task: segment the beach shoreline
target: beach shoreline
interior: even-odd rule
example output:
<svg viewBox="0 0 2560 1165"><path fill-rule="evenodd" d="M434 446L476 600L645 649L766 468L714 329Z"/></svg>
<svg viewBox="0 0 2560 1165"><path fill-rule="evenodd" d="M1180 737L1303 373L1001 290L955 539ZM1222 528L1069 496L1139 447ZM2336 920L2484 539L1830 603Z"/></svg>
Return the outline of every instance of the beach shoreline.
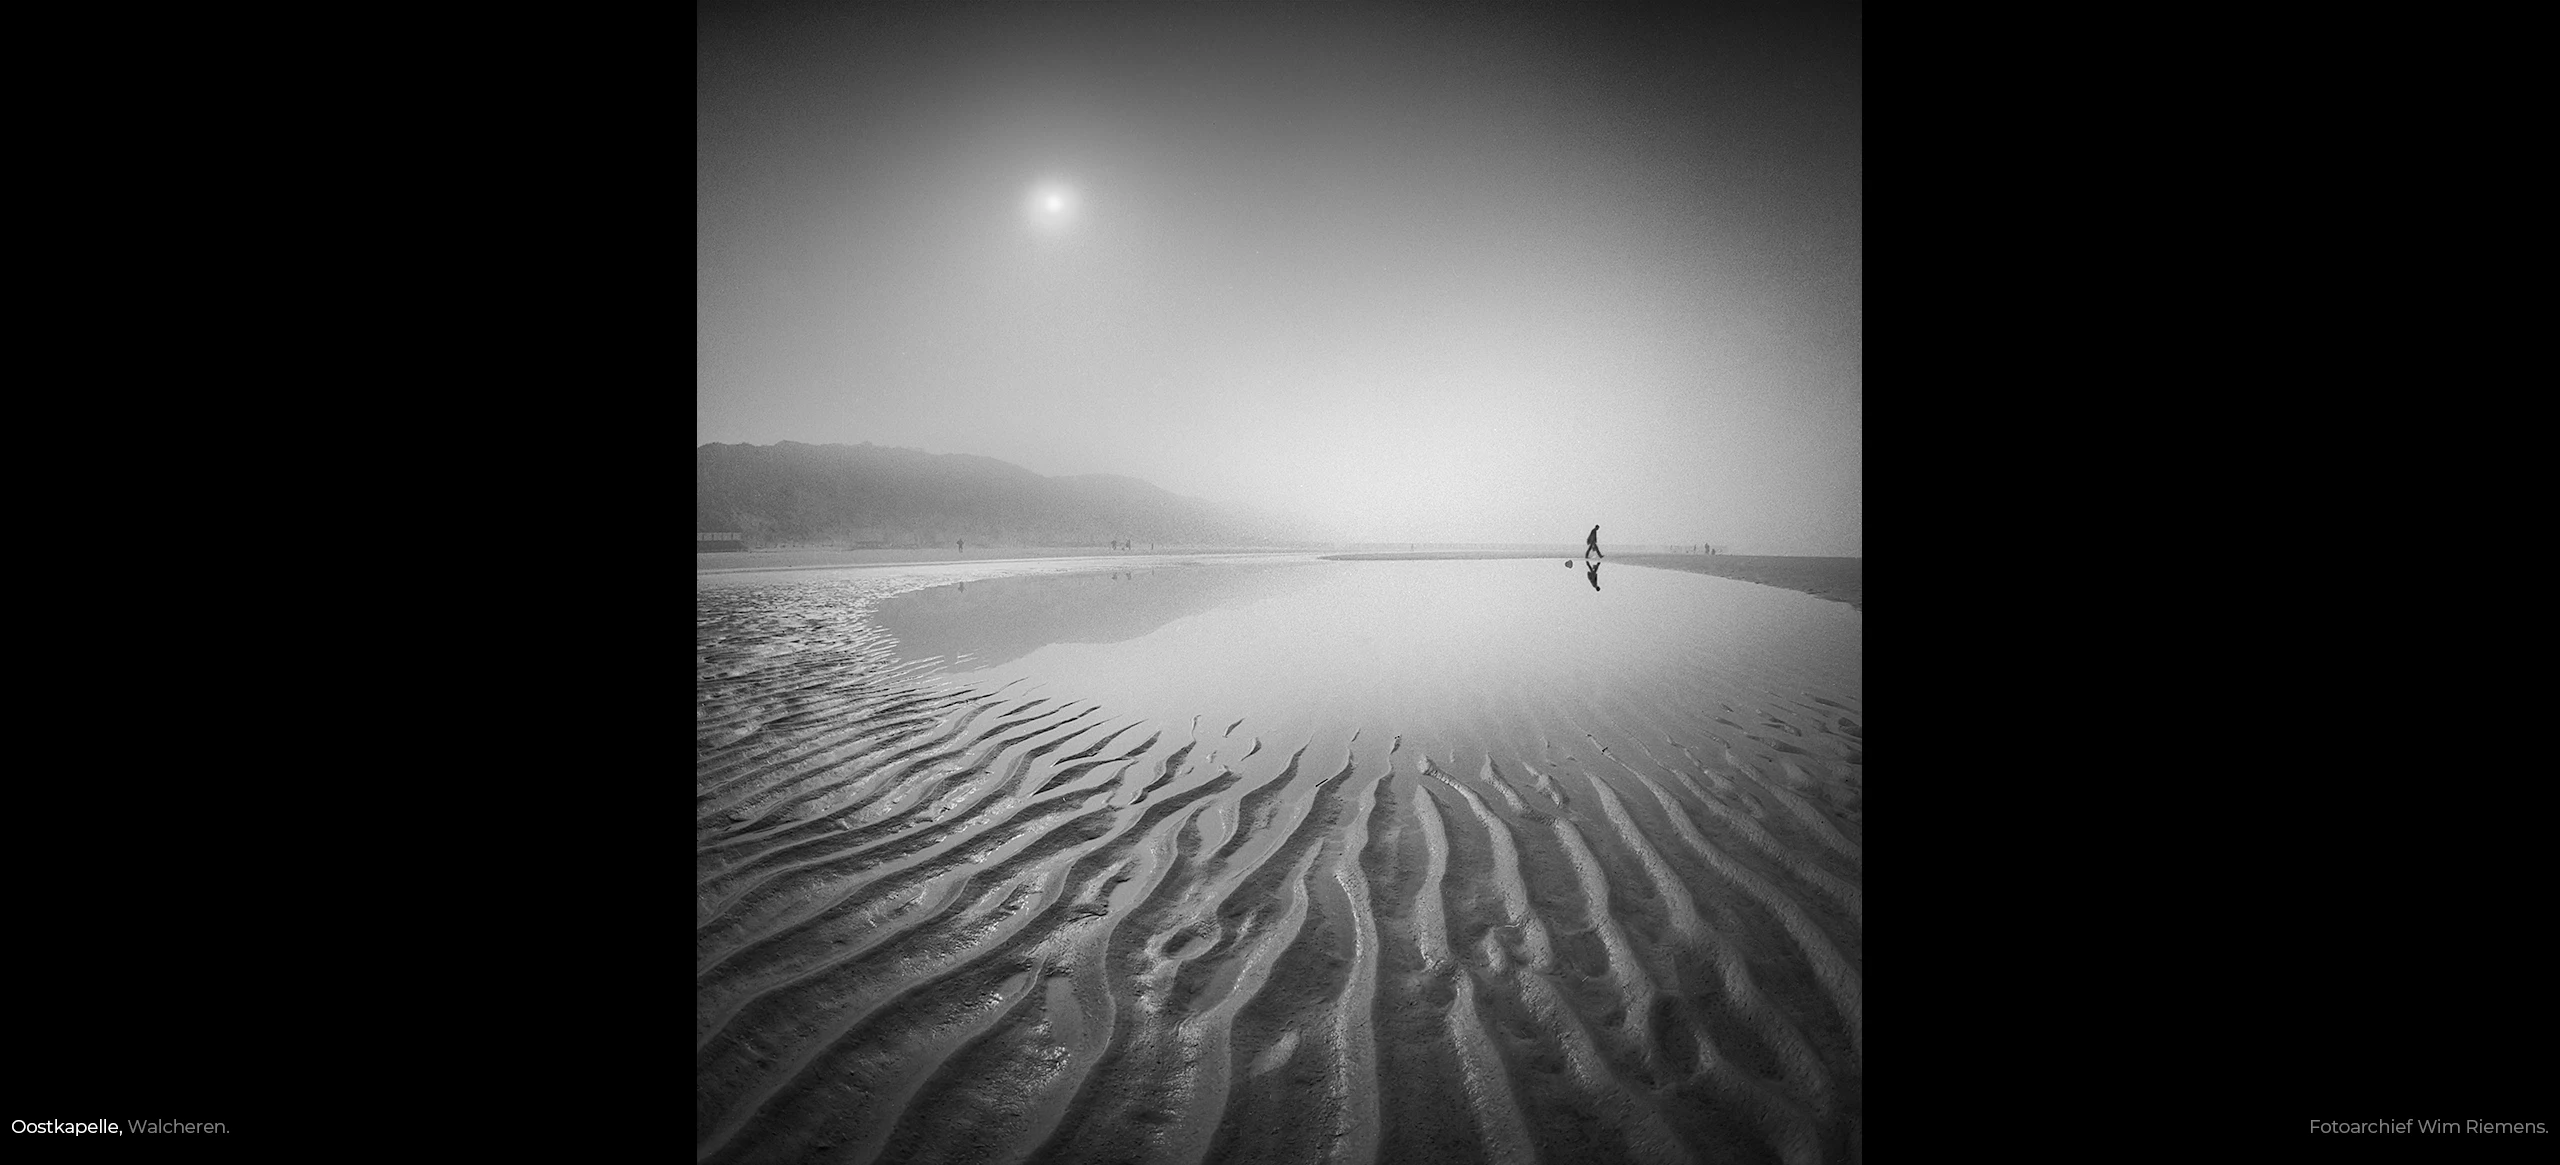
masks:
<svg viewBox="0 0 2560 1165"><path fill-rule="evenodd" d="M697 574L828 569L851 567L952 564L1087 558L1102 562L1155 562L1167 557L1235 557L1300 553L1328 561L1478 560L1580 558L1578 551L1561 544L1555 550L1467 550L1328 552L1301 547L1164 546L1150 550L1118 550L1090 547L992 547L969 553L909 548L853 550L807 547L697 554ZM1623 553L1606 557L1603 562L1705 574L1784 589L1845 603L1862 612L1862 558Z"/></svg>
<svg viewBox="0 0 2560 1165"><path fill-rule="evenodd" d="M1602 562L1685 571L1781 588L1845 603L1862 612L1862 558L1628 553L1606 556ZM1464 559L1528 559L1560 557L1554 553L1515 551L1413 551L1322 555L1326 560L1357 561ZM1580 558L1581 554L1568 550L1561 557Z"/></svg>
<svg viewBox="0 0 2560 1165"><path fill-rule="evenodd" d="M1239 556L1314 552L1301 548L1273 547L1200 547L1167 545L1151 550L1112 550L1106 547L993 547L965 552L906 548L858 550L799 548L697 553L697 574L881 566L1005 562L1089 557L1098 561L1132 561L1173 556Z"/></svg>

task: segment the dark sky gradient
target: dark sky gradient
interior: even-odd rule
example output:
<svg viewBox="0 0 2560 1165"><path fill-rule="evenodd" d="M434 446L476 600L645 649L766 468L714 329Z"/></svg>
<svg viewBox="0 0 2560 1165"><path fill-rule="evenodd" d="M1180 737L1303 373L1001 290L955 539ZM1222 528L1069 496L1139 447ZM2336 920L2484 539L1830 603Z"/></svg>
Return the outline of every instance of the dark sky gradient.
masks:
<svg viewBox="0 0 2560 1165"><path fill-rule="evenodd" d="M1596 521L1615 542L1724 542L1753 553L1861 554L1860 29L1854 5L1695 9L1511 8L1473 14L1389 5L706 5L699 21L697 441L869 442L995 456L1046 474L1123 472L1187 494L1285 509L1374 541L1575 541ZM1067 214L1043 216L1034 190L1071 191Z"/></svg>

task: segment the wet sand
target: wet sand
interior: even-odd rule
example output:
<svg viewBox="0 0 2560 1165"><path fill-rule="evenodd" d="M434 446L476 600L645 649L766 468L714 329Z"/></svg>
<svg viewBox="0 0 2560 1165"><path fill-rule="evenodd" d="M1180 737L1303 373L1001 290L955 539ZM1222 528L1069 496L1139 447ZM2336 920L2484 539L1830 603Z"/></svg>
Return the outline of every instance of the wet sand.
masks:
<svg viewBox="0 0 2560 1165"><path fill-rule="evenodd" d="M697 554L697 572L817 569L834 567L942 563L991 563L1027 560L1086 557L1128 561L1166 554L1222 556L1283 553L1265 548L1160 546L1150 551L1143 542L1137 550L1115 550L1105 547L981 547L962 551L956 548L850 550L815 547L796 547Z"/></svg>
<svg viewBox="0 0 2560 1165"><path fill-rule="evenodd" d="M1605 563L1644 566L1699 573L1792 590L1847 604L1862 611L1862 558L1850 558L1639 553L1608 554L1604 546ZM1550 557L1581 558L1580 550L1568 550L1561 555L1498 551L1404 552L1327 555L1327 559L1348 561L1369 560L1496 559Z"/></svg>
<svg viewBox="0 0 2560 1165"><path fill-rule="evenodd" d="M1375 1162L1856 1161L1862 1156L1862 724L1857 684L1774 647L1661 675L1646 698L1583 702L1527 677L1452 669L1450 704L1474 711L1419 738L1376 723L1267 727L1139 717L1034 684L943 682L934 659L906 659L872 614L881 602L943 580L864 570L828 580L701 583L697 651L697 1159L705 1161Z"/></svg>

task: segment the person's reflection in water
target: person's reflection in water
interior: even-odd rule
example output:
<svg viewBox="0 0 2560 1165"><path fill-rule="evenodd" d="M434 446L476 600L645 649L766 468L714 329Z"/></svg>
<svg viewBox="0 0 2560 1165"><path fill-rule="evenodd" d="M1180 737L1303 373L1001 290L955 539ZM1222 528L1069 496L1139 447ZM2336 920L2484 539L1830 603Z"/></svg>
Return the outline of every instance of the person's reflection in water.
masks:
<svg viewBox="0 0 2560 1165"><path fill-rule="evenodd" d="M1588 580L1596 592L1600 590L1597 575L1599 569L1602 564L1596 560L1588 565Z"/></svg>

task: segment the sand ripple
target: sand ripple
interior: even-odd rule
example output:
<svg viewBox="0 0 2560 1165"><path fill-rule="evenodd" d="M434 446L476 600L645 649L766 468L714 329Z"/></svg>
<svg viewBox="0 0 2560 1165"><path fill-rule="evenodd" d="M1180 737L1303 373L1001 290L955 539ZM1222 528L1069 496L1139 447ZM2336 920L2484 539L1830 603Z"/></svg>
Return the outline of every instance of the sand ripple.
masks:
<svg viewBox="0 0 2560 1165"><path fill-rule="evenodd" d="M1859 1155L1862 726L1858 693L1822 689L1783 658L1663 686L1659 702L1589 707L1497 677L1452 676L1477 688L1470 720L1409 739L1390 723L1266 740L1252 724L1159 723L1020 688L958 687L937 678L952 661L896 662L893 643L863 618L881 597L922 584L892 580L702 592L698 641L697 1156L704 1161L1855 1161Z"/></svg>

